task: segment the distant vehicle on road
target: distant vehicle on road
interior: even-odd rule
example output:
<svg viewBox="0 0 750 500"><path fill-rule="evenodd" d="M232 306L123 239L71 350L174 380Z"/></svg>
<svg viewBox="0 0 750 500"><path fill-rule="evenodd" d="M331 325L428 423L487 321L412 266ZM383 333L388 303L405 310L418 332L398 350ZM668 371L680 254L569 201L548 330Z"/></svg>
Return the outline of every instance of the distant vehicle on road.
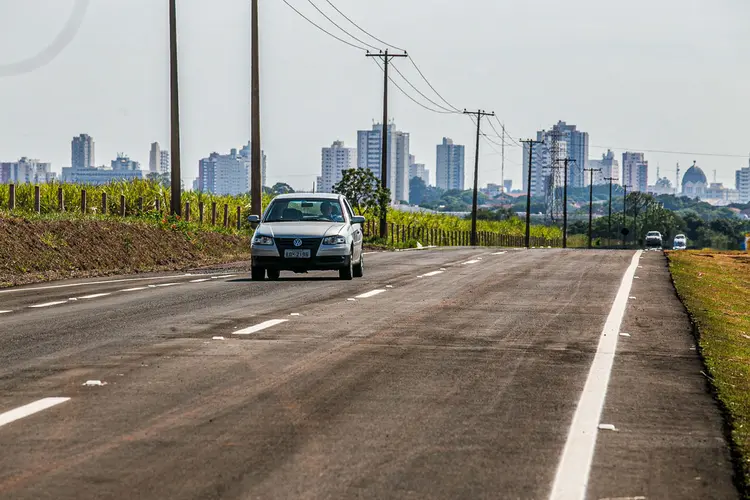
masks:
<svg viewBox="0 0 750 500"><path fill-rule="evenodd" d="M337 194L306 194L296 193L276 196L264 212L262 219L255 215L249 217L249 222L258 224L251 241L251 278L257 281L265 279L265 274L272 280L279 279L281 270L303 273L313 270L338 270L340 279L350 280L354 277L363 277L364 265L362 245L364 217L356 216L345 197Z"/></svg>
<svg viewBox="0 0 750 500"><path fill-rule="evenodd" d="M658 231L649 231L646 236L645 243L647 248L662 248L662 234Z"/></svg>
<svg viewBox="0 0 750 500"><path fill-rule="evenodd" d="M673 249L676 250L682 250L686 249L687 241L686 236L683 234L679 234L675 236L673 243Z"/></svg>

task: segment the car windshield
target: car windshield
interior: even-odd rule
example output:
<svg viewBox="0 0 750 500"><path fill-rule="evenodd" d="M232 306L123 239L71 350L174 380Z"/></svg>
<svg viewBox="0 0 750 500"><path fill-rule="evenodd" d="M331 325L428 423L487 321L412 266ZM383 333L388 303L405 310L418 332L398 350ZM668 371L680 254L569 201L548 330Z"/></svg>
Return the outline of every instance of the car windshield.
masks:
<svg viewBox="0 0 750 500"><path fill-rule="evenodd" d="M343 222L344 220L342 209L339 202L334 199L306 198L287 198L273 200L266 213L263 222L297 222L301 221L322 222Z"/></svg>
<svg viewBox="0 0 750 500"><path fill-rule="evenodd" d="M658 236L661 234L658 232L650 232L646 235L649 236Z"/></svg>

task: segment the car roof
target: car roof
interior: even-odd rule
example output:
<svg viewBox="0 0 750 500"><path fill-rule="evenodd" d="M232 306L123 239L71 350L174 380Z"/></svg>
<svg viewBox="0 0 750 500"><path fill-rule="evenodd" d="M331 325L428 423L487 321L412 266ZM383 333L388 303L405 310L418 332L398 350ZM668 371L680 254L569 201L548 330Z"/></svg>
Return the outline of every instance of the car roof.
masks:
<svg viewBox="0 0 750 500"><path fill-rule="evenodd" d="M339 194L325 193L312 193L294 192L296 193L281 194L274 197L274 199L295 199L299 198L316 199L320 199L337 200L343 196Z"/></svg>

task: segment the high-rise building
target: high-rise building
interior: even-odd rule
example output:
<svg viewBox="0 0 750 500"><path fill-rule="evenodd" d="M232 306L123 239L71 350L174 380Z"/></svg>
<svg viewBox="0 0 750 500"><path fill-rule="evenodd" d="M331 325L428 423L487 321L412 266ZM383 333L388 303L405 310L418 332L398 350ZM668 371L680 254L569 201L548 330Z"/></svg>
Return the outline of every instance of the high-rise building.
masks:
<svg viewBox="0 0 750 500"><path fill-rule="evenodd" d="M560 147L558 144L558 159L570 158L576 161L569 163L569 187L576 188L584 187L587 183L584 173L584 169L588 168L589 146L589 133L577 130L576 125L569 125L562 120L552 127L551 133L556 134L559 143L565 143L566 156L560 156Z"/></svg>
<svg viewBox="0 0 750 500"><path fill-rule="evenodd" d="M415 177L417 177L424 181L426 185L429 185L429 171L424 164L413 163L409 167L409 178L410 180Z"/></svg>
<svg viewBox="0 0 750 500"><path fill-rule="evenodd" d="M409 192L409 160L410 138L409 133L397 130L395 124L391 123L387 126L388 156L386 160L387 166L387 186L391 192L391 202L395 204L402 200L408 200ZM377 178L381 179L381 168L382 138L383 128L382 124L374 124L371 130L358 130L357 155L357 167L371 170Z"/></svg>
<svg viewBox="0 0 750 500"><path fill-rule="evenodd" d="M737 170L735 178L736 182L736 189L739 193L739 199L741 203L750 203L750 160L749 162L749 166Z"/></svg>
<svg viewBox="0 0 750 500"><path fill-rule="evenodd" d="M345 146L343 141L338 140L333 142L331 146L322 148L321 155L321 176L318 177L316 191L325 193L329 193L333 192L333 186L342 180L343 176L342 171L356 168L356 158L357 152L356 148L350 148Z"/></svg>
<svg viewBox="0 0 750 500"><path fill-rule="evenodd" d="M160 171L161 155L161 149L158 141L151 144L149 156L149 172L154 173Z"/></svg>
<svg viewBox="0 0 750 500"><path fill-rule="evenodd" d="M623 155L623 173L622 180L623 184L628 186L628 191L639 191L644 193L648 191L648 162L646 161L643 153L635 152L625 152Z"/></svg>
<svg viewBox="0 0 750 500"><path fill-rule="evenodd" d="M159 157L159 173L166 174L171 172L171 163L170 152L167 150L161 150Z"/></svg>
<svg viewBox="0 0 750 500"><path fill-rule="evenodd" d="M619 184L620 180L619 163L615 158L614 153L609 149L607 153L603 153L601 160L595 160L589 159L587 168L602 169L599 171L594 171L594 185L610 184L608 178L612 178L613 184ZM588 178L585 183L588 184Z"/></svg>
<svg viewBox="0 0 750 500"><path fill-rule="evenodd" d="M94 167L95 161L95 152L94 141L92 137L86 134L82 134L73 138L71 145L71 165L73 169L81 169Z"/></svg>
<svg viewBox="0 0 750 500"><path fill-rule="evenodd" d="M124 180L126 181L143 178L143 173L138 162L132 160L127 156L122 153L118 153L117 158L111 161L109 168L105 166L95 167L66 167L62 169L63 182L67 182L85 184L106 184L113 181Z"/></svg>
<svg viewBox="0 0 750 500"><path fill-rule="evenodd" d="M199 174L194 185L199 191L221 195L237 195L249 192L251 188L250 144L249 143L239 151L234 147L229 154L223 155L215 152L199 161ZM266 156L262 151L262 184L265 185L265 172Z"/></svg>
<svg viewBox="0 0 750 500"><path fill-rule="evenodd" d="M133 161L126 155L123 153L118 153L117 158L111 161L111 167L113 171L133 171L140 170L140 166L139 162Z"/></svg>
<svg viewBox="0 0 750 500"><path fill-rule="evenodd" d="M504 187L504 192L506 193L510 193L512 189L513 181L511 180L506 179L503 183Z"/></svg>
<svg viewBox="0 0 750 500"><path fill-rule="evenodd" d="M459 190L463 191L465 188L465 146L454 144L453 139L444 137L441 144L437 145L436 150L436 186L444 190Z"/></svg>
<svg viewBox="0 0 750 500"><path fill-rule="evenodd" d="M31 159L26 157L22 157L16 162L6 162L0 163L0 183L29 184L38 184L53 182L57 177L56 173L51 171L51 163L41 162L37 159Z"/></svg>
<svg viewBox="0 0 750 500"><path fill-rule="evenodd" d="M267 158L265 152L261 149L261 186L267 186L266 176ZM249 141L246 145L241 148L240 153L241 156L247 159L249 163L251 160L251 142Z"/></svg>
<svg viewBox="0 0 750 500"><path fill-rule="evenodd" d="M542 142L534 144L532 152L531 165L531 193L532 197L547 197L551 195L548 188L553 181L554 170L552 168L552 160L553 133L549 131L538 131L536 140ZM523 172L522 187L524 193L528 192L529 154L529 143L524 142L522 150ZM567 142L558 139L557 148L558 159L568 158L567 153ZM572 166L572 161L569 165L569 180ZM556 165L557 168L563 165Z"/></svg>

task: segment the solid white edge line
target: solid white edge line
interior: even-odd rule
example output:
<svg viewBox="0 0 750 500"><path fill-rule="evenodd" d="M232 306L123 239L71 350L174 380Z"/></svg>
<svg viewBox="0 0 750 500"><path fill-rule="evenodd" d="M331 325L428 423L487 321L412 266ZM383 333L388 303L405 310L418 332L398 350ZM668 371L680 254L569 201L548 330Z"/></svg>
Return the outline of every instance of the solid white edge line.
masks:
<svg viewBox="0 0 750 500"><path fill-rule="evenodd" d="M71 398L65 397L48 397L6 412L1 414L0 415L0 427L33 414L47 409L69 400Z"/></svg>
<svg viewBox="0 0 750 500"><path fill-rule="evenodd" d="M134 287L136 288L123 289L119 291L122 292L132 292L137 291L146 290L149 288L147 287Z"/></svg>
<svg viewBox="0 0 750 500"><path fill-rule="evenodd" d="M95 294L78 297L78 299L92 299L107 296L112 294L110 293L97 293L99 294Z"/></svg>
<svg viewBox="0 0 750 500"><path fill-rule="evenodd" d="M95 285L137 281L154 280L162 280L188 277L197 275L191 274L187 274L185 275L152 277L130 278L115 280L105 280L93 282L76 283L70 284L54 285L39 287L25 288L13 288L4 290L0 290L0 294L28 291L46 290L64 288Z"/></svg>
<svg viewBox="0 0 750 500"><path fill-rule="evenodd" d="M633 256L630 265L623 276L618 292L604 326L593 361L575 412L557 470L549 500L572 500L585 499L601 415L603 408L618 340L620 327L626 311L629 295L633 280L642 251L638 250Z"/></svg>
<svg viewBox="0 0 750 500"><path fill-rule="evenodd" d="M289 321L286 319L276 319L272 320L269 320L259 324L243 329L233 332L234 335L248 335L277 325Z"/></svg>
<svg viewBox="0 0 750 500"><path fill-rule="evenodd" d="M49 307L51 306L63 304L68 302L68 300L63 300L65 301L56 301L45 303L28 306L30 308L40 308Z"/></svg>
<svg viewBox="0 0 750 500"><path fill-rule="evenodd" d="M362 294L354 297L357 299L369 298L380 294L386 292L386 290L384 289L377 289Z"/></svg>
<svg viewBox="0 0 750 500"><path fill-rule="evenodd" d="M204 282L209 281L212 279L210 278L202 278L204 279L200 279L190 280L190 283L200 283Z"/></svg>

